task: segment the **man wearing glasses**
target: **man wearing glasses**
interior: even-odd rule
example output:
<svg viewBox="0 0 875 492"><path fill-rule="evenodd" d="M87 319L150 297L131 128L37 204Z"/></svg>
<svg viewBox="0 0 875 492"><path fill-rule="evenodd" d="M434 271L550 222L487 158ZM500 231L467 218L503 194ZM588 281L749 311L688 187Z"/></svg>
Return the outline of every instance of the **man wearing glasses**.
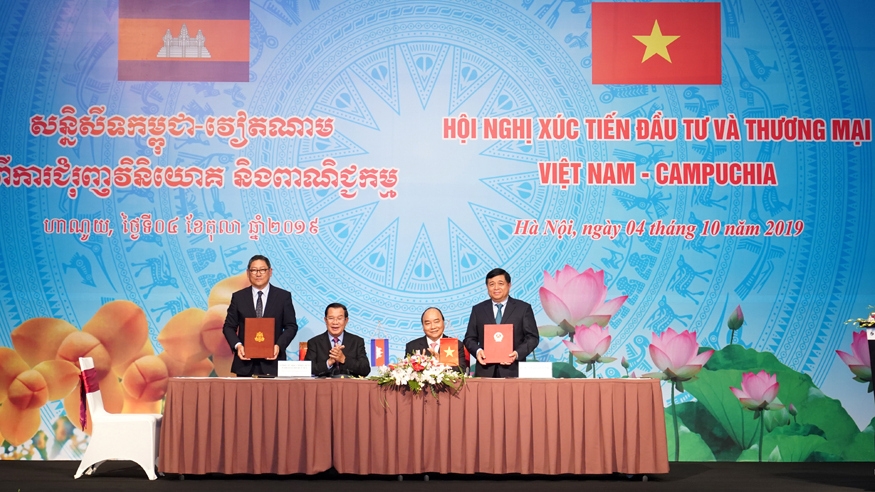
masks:
<svg viewBox="0 0 875 492"><path fill-rule="evenodd" d="M330 303L325 310L326 332L315 336L307 342L306 360L312 361L312 373L316 376L326 376L337 377L350 375L366 377L370 371L370 363L366 353L363 339L345 330L349 318L348 311L345 305L338 303Z"/></svg>
<svg viewBox="0 0 875 492"><path fill-rule="evenodd" d="M290 292L269 284L272 272L269 259L262 255L255 255L248 262L247 273L251 286L233 293L223 328L224 334L234 354L231 371L238 376L244 377L277 374L277 360L286 360L285 352L298 330L294 308ZM275 344L273 357L265 359L251 359L247 357L242 341L245 337L244 327L246 318L260 318L262 317L275 319L275 331L274 336Z"/></svg>

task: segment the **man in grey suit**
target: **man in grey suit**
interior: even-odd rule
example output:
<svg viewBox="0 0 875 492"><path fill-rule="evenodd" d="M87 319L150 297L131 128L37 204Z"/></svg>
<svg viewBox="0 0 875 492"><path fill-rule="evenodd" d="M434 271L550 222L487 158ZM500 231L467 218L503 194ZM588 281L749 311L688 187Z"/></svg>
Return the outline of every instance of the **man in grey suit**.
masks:
<svg viewBox="0 0 875 492"><path fill-rule="evenodd" d="M269 283L272 271L269 259L261 255L255 255L248 261L247 272L251 286L233 293L223 328L224 335L234 353L231 371L239 376L277 375L277 360L286 360L285 351L295 336L298 329L291 293ZM242 340L245 340L245 318L274 318L275 322L274 342L274 356L266 359L251 359L246 356Z"/></svg>
<svg viewBox="0 0 875 492"><path fill-rule="evenodd" d="M538 346L539 338L536 323L531 305L523 301L509 297L511 282L509 273L497 267L486 274L487 291L490 299L477 304L472 309L464 341L466 347L470 353L475 354L477 361L475 375L479 377L517 377L519 373L519 360L523 360ZM485 324L513 324L513 351L510 355L511 362L499 364L485 364L484 329Z"/></svg>

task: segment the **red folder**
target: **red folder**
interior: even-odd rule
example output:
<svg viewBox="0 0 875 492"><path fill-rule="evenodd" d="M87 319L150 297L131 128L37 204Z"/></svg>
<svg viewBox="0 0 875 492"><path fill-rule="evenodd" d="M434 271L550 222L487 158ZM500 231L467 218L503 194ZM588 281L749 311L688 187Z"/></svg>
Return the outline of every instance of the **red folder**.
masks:
<svg viewBox="0 0 875 492"><path fill-rule="evenodd" d="M513 324L486 324L484 327L484 344L483 346L485 363L508 363L513 361L510 355L513 351Z"/></svg>
<svg viewBox="0 0 875 492"><path fill-rule="evenodd" d="M275 322L274 318L246 318L244 328L245 333L244 346L245 356L250 359L261 358L272 358L274 355L274 336Z"/></svg>

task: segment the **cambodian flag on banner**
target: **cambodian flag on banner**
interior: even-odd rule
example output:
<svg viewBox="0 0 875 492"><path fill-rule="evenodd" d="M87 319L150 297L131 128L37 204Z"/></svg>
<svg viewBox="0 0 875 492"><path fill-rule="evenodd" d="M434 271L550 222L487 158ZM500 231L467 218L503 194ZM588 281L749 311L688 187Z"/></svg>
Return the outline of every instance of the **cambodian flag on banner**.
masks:
<svg viewBox="0 0 875 492"><path fill-rule="evenodd" d="M592 2L592 83L597 84L646 84L671 85L682 84L701 85L722 83L720 2L692 3L661 2L645 3Z"/></svg>
<svg viewBox="0 0 875 492"><path fill-rule="evenodd" d="M387 365L388 363L389 341L388 339L371 339L371 351L370 358L371 366L377 367Z"/></svg>
<svg viewBox="0 0 875 492"><path fill-rule="evenodd" d="M123 81L168 81L249 82L249 54L250 0L119 0L118 80Z"/></svg>

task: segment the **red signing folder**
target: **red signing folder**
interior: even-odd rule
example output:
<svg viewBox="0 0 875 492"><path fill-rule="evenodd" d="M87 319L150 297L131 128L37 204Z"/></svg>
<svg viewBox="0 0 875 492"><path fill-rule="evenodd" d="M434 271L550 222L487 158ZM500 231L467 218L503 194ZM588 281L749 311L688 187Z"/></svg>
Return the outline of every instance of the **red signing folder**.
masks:
<svg viewBox="0 0 875 492"><path fill-rule="evenodd" d="M513 324L486 324L484 327L484 344L483 346L485 363L508 363L513 361L510 355L513 351Z"/></svg>
<svg viewBox="0 0 875 492"><path fill-rule="evenodd" d="M274 318L246 318L244 322L245 339L244 340L244 348L245 356L250 359L263 358L265 359L273 357L275 344L274 337L275 322Z"/></svg>

